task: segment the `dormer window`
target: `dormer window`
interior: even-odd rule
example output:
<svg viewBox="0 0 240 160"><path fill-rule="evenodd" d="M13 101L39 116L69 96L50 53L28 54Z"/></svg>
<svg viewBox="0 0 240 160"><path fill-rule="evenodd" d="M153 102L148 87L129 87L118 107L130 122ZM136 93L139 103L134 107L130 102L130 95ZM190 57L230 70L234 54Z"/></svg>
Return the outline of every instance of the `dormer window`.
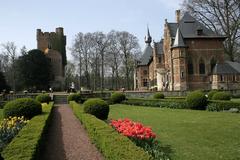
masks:
<svg viewBox="0 0 240 160"><path fill-rule="evenodd" d="M199 28L198 30L197 28L197 35L202 35L203 33L203 29Z"/></svg>

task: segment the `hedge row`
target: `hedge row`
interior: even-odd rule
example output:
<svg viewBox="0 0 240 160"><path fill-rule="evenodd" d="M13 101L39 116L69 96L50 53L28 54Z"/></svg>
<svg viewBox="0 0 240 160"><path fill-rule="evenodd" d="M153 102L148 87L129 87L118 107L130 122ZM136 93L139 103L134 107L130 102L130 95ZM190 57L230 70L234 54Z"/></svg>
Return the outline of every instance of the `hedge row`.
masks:
<svg viewBox="0 0 240 160"><path fill-rule="evenodd" d="M142 160L147 160L151 158L144 150L138 147L129 140L128 138L123 136L118 133L109 125L103 121L96 118L96 117L89 114L83 113L83 109L80 105L75 102L70 102L70 106L72 107L75 114L85 127L91 140L95 143L97 147L102 153L106 160L114 160L112 159L121 160L137 160L135 159Z"/></svg>
<svg viewBox="0 0 240 160"><path fill-rule="evenodd" d="M167 108L182 109L187 108L187 104L185 100L180 99L176 100L175 98L175 100L165 99L166 100L160 99L162 100L158 99L146 99L148 100L144 99L129 99L127 100L122 102L122 104L133 105L145 106L150 107L158 107L163 108L163 107Z"/></svg>
<svg viewBox="0 0 240 160"><path fill-rule="evenodd" d="M122 104L133 105L151 107L158 107L163 108L163 107L167 108L180 109L189 109L186 101L184 100L163 100L145 99L129 99L127 100L122 102ZM240 110L240 104L239 102L227 101L222 101L210 100L212 101L208 101L207 108L208 111L221 111L228 110L232 108L238 108L239 112Z"/></svg>
<svg viewBox="0 0 240 160"><path fill-rule="evenodd" d="M32 118L28 124L24 127L12 141L3 151L2 153L2 157L6 160L26 160L37 159L39 155L40 148L44 140L44 134L48 126L51 115L50 117L53 104L52 102L49 104L43 104L43 113Z"/></svg>
<svg viewBox="0 0 240 160"><path fill-rule="evenodd" d="M228 110L232 108L237 108L240 112L240 104L239 102L227 101L218 101L212 100L211 102L210 100L207 106L207 110L212 111L221 111Z"/></svg>

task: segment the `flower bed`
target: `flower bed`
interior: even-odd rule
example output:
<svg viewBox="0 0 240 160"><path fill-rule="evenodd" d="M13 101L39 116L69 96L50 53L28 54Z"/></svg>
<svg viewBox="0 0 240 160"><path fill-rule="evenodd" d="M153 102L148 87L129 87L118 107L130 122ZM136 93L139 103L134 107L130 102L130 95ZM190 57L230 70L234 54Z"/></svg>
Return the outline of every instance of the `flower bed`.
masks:
<svg viewBox="0 0 240 160"><path fill-rule="evenodd" d="M132 121L132 120L125 118L127 119L121 120L123 119L115 120L111 120L111 121L110 125L118 131L118 132L127 137L132 141L138 146L142 148L155 159L158 160L166 160L170 158L163 152L161 147L159 141L156 140L156 135L152 130L150 127L143 126L141 123Z"/></svg>

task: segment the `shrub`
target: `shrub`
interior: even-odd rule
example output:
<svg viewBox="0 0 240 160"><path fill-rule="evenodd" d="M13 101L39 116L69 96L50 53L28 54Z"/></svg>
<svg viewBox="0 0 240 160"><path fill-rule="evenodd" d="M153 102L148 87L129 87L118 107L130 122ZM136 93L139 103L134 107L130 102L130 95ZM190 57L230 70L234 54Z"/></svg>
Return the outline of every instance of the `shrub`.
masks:
<svg viewBox="0 0 240 160"><path fill-rule="evenodd" d="M225 101L219 101L213 100L209 102L207 106L207 110L210 111L221 111L228 110L232 108L238 108L236 109L240 110L240 104L239 102Z"/></svg>
<svg viewBox="0 0 240 160"><path fill-rule="evenodd" d="M164 97L165 97L163 93L157 93L155 94L154 95L154 99L164 99Z"/></svg>
<svg viewBox="0 0 240 160"><path fill-rule="evenodd" d="M91 98L84 102L84 112L87 113L91 114L102 120L106 120L108 118L109 110L109 105L103 100L99 98Z"/></svg>
<svg viewBox="0 0 240 160"><path fill-rule="evenodd" d="M43 103L49 103L51 101L51 97L47 94L41 94L37 96L36 99L38 102Z"/></svg>
<svg viewBox="0 0 240 160"><path fill-rule="evenodd" d="M116 92L112 94L110 100L111 98L111 102L115 104L116 103L120 103L126 99L126 98L125 94L118 92Z"/></svg>
<svg viewBox="0 0 240 160"><path fill-rule="evenodd" d="M230 100L231 98L231 94L226 92L218 92L214 94L212 98L212 100Z"/></svg>
<svg viewBox="0 0 240 160"><path fill-rule="evenodd" d="M70 94L67 98L68 102L73 101L77 102L81 102L81 95L78 93L74 93Z"/></svg>
<svg viewBox="0 0 240 160"><path fill-rule="evenodd" d="M186 98L186 103L187 101L188 108L193 109L201 110L205 110L207 105L207 99L203 92L199 91L195 91L190 93L189 93Z"/></svg>
<svg viewBox="0 0 240 160"><path fill-rule="evenodd" d="M212 100L213 95L219 91L216 90L210 90L212 91L208 92L208 99L211 100Z"/></svg>
<svg viewBox="0 0 240 160"><path fill-rule="evenodd" d="M19 117L23 116L28 119L30 119L34 116L42 113L42 110L41 103L33 99L29 98L21 98L14 100L7 103L4 107L3 114L4 112L4 117L15 116Z"/></svg>
<svg viewBox="0 0 240 160"><path fill-rule="evenodd" d="M160 99L162 100L154 99L129 99L127 100L122 102L123 104L132 105L144 106L151 107L158 107L162 108L167 107L165 108L182 109L187 108L187 105L185 100L179 99L172 100L170 99Z"/></svg>

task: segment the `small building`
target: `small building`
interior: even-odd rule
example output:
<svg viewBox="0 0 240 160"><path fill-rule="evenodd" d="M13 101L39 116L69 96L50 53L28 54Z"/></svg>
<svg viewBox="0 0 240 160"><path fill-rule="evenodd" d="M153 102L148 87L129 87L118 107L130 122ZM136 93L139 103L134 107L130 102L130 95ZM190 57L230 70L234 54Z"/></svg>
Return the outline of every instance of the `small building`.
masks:
<svg viewBox="0 0 240 160"><path fill-rule="evenodd" d="M145 40L146 46L143 52L143 54L135 70L135 90L148 90L171 91L180 91L202 89L210 90L211 89L240 89L240 63L234 62L226 61L224 55L224 48L223 43L226 37L215 33L199 22L188 13L186 13L180 18L180 10L176 10L176 22L170 24L166 19L164 26L164 37L161 41L152 43L152 38L148 28Z"/></svg>

